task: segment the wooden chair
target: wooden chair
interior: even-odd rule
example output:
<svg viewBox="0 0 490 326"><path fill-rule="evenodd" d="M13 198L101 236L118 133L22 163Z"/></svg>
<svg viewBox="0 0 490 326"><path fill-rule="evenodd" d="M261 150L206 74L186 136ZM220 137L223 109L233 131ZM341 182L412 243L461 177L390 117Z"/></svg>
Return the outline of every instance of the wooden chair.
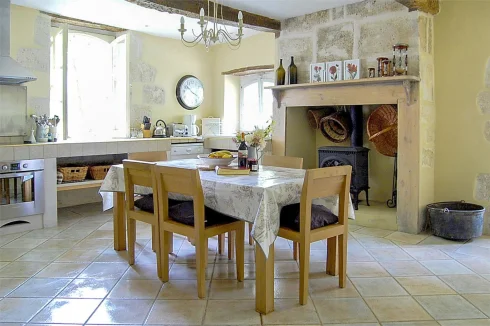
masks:
<svg viewBox="0 0 490 326"><path fill-rule="evenodd" d="M287 168L299 169L303 169L303 158L297 157L280 156L270 155L264 155L262 159L262 165L267 166L271 166ZM298 260L298 244L295 242L293 242L293 254L294 260ZM249 243L250 245L254 242L251 236L252 223L249 223Z"/></svg>
<svg viewBox="0 0 490 326"><path fill-rule="evenodd" d="M159 152L142 152L128 153L128 159L131 160L146 162L152 162L167 161L167 152L163 151ZM158 245L155 240L156 238L155 234L156 230L153 226L152 229L152 247L154 252L157 245ZM171 252L173 252L173 239L170 239L171 245Z"/></svg>
<svg viewBox="0 0 490 326"><path fill-rule="evenodd" d="M157 196L158 196L153 170L154 163L127 160L123 160L125 183L126 204L125 206L126 210L127 228L129 265L133 265L135 261L136 220L147 223L152 226L152 240L153 248L156 252L157 258L157 269L158 275L161 279L161 262L159 232L153 232L153 230L159 230L159 225ZM149 213L135 208L134 201L134 185L149 187L153 188L153 201L154 213Z"/></svg>
<svg viewBox="0 0 490 326"><path fill-rule="evenodd" d="M205 298L205 277L207 264L208 246L208 238L228 232L235 231L237 237L236 256L237 280L243 282L244 274L244 233L245 225L243 221L238 221L206 208L204 204L204 197L198 170L159 166L155 165L154 172L158 189L158 200L161 242L162 247L160 251L162 264L162 279L165 283L169 278L169 251L167 237L172 233L177 233L195 239L197 280L198 286L198 298ZM193 220L186 224L178 220L178 212L173 205L171 212L168 203L168 193L177 193L193 197L193 202L185 202L180 205L191 205Z"/></svg>
<svg viewBox="0 0 490 326"><path fill-rule="evenodd" d="M131 160L150 162L167 161L167 153L163 151L164 152L145 152L129 153L128 155L128 159Z"/></svg>
<svg viewBox="0 0 490 326"><path fill-rule="evenodd" d="M348 225L348 202L350 198L350 187L352 166L341 166L339 167L333 167L307 170L304 181L299 210L299 231L285 226L285 222L281 217L281 226L279 230L278 236L294 241L299 243L300 275L300 286L299 299L301 305L306 305L308 297L308 288L310 253L310 243L324 239L328 239L327 261L326 268L328 274L335 275L337 247L337 237L339 246L338 250L339 258L339 287L344 288L346 284L347 247ZM312 199L328 197L338 194L339 198L338 223L332 224L311 230L312 210ZM283 215L284 207L280 214Z"/></svg>

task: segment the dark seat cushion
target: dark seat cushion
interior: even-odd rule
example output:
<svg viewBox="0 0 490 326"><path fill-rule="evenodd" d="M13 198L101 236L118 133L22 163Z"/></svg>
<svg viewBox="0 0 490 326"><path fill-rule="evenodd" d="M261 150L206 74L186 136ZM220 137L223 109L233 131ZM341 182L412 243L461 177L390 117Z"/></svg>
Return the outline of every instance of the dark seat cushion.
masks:
<svg viewBox="0 0 490 326"><path fill-rule="evenodd" d="M312 205L311 214L311 230L338 223L338 217L334 214L327 208L323 206L319 205ZM294 204L288 205L282 208L280 215L280 226L288 228L298 232L300 231L300 204Z"/></svg>
<svg viewBox="0 0 490 326"><path fill-rule="evenodd" d="M154 211L153 198L153 194L147 194L149 195L145 195L138 199L134 202L135 207L136 207L146 212L153 213ZM185 201L174 200L169 198L169 207L179 204L184 202Z"/></svg>
<svg viewBox="0 0 490 326"><path fill-rule="evenodd" d="M194 226L194 220L193 201L186 201L174 200L169 198L169 217L173 220L190 226ZM234 222L236 220L226 215L220 213L205 206L205 226L209 226ZM153 194L145 195L141 198L135 201L135 207L147 212L154 213L153 198Z"/></svg>
<svg viewBox="0 0 490 326"><path fill-rule="evenodd" d="M190 226L194 226L194 218L193 201L186 201L173 206L169 206L169 217L173 220ZM220 213L210 208L205 207L205 226L207 227L215 225L231 223L237 221L237 220L226 215Z"/></svg>

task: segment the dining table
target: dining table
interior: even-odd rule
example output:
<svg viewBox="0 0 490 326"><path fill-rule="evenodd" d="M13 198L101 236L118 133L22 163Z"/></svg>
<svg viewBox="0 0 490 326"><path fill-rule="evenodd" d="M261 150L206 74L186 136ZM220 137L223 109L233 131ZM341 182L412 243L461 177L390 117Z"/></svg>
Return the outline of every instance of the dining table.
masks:
<svg viewBox="0 0 490 326"><path fill-rule="evenodd" d="M280 211L284 206L300 202L304 178L306 170L266 166L260 166L258 172L251 172L247 175L219 175L212 169L203 167L201 161L197 159L178 160L157 162L155 164L165 166L199 170L204 197L205 205L221 213L253 224L251 235L255 241L256 295L256 310L261 313L266 314L274 310L274 242L278 233L280 222ZM104 210L113 207L114 225L114 250L126 250L126 227L124 210L125 192L124 171L122 163L110 168L99 190L104 202ZM330 209L334 214L338 213L338 196L315 199L314 204L322 205ZM135 186L135 193L143 195L152 193L152 188ZM348 217L354 220L355 216L352 203L349 199ZM182 200L191 199L178 194L169 194L169 198Z"/></svg>

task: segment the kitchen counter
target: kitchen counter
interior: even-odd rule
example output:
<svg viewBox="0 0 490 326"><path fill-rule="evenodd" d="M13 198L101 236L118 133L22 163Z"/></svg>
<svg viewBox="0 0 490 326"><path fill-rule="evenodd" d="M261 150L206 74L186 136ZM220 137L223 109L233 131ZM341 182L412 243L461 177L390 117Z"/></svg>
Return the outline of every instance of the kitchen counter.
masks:
<svg viewBox="0 0 490 326"><path fill-rule="evenodd" d="M0 161L52 158L65 157L99 155L141 152L166 151L170 151L170 147L172 143L180 143L203 142L202 137L172 137L168 138L148 138L126 139L115 139L104 141L65 141L53 143L20 144L16 145L0 145Z"/></svg>

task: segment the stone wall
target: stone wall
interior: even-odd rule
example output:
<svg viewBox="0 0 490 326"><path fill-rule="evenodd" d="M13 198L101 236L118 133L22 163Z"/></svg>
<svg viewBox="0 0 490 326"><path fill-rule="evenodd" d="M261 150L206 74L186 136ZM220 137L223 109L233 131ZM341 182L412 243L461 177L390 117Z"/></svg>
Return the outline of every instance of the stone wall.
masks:
<svg viewBox="0 0 490 326"><path fill-rule="evenodd" d="M294 56L295 62L298 67L298 75L299 83L309 82L309 66L312 63L361 58L361 78L366 77L368 68L376 66L376 58L382 56L392 58L392 45L399 42L409 43L409 75L419 75L419 49L420 43L418 23L419 13L413 12L409 13L406 7L392 0L367 0L362 2L343 6L306 15L288 19L283 22L283 30L278 40L278 58L283 58L283 65L288 66L290 62L290 57ZM428 36L424 35L424 39Z"/></svg>

